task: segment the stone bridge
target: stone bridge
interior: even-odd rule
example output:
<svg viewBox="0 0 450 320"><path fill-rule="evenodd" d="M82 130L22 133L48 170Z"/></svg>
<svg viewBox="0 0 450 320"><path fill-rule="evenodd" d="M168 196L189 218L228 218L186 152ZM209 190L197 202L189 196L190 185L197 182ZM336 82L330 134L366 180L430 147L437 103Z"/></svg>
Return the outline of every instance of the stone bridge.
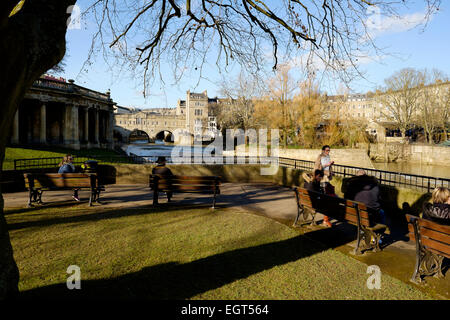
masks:
<svg viewBox="0 0 450 320"><path fill-rule="evenodd" d="M131 114L115 114L115 120L114 135L117 140L127 144L130 140L130 136L131 136L137 133L145 133L149 140L167 140L176 132L185 131L186 127L186 117L183 115L167 114L163 114L152 112L147 112L144 111Z"/></svg>

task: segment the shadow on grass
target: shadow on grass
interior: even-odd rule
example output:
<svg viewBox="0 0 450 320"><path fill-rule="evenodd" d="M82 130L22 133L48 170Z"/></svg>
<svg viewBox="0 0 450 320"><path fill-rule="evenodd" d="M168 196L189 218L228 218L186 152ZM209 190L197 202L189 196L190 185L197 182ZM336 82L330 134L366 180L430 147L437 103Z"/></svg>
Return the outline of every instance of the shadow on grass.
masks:
<svg viewBox="0 0 450 320"><path fill-rule="evenodd" d="M152 194L122 195L114 196L105 194L105 196L100 198L100 203L107 204L113 201L120 200L120 202L130 202L148 200L150 204L131 207L115 208L102 208L101 204L93 207L87 207L87 201L83 200L79 203L75 203L71 200L50 202L31 208L23 208L9 209L5 210L5 215L10 215L30 212L44 209L71 208L76 208L65 216L61 216L61 213L56 213L49 212L44 214L50 217L32 221L16 222L8 223L8 230L15 230L33 227L44 227L59 224L94 221L105 219L119 218L127 216L147 214L171 210L172 211L203 208L211 208L213 201L212 195L182 194L183 198L177 199L181 194L175 194L175 198L172 203L162 202L157 206L153 206L151 201L153 197ZM216 208L229 208L283 199L293 199L293 196L277 193L273 190L260 190L260 192L251 191L253 196L257 195L263 198L249 199L241 195L227 194L222 194L217 197ZM160 196L162 201L166 201L165 196ZM149 211L145 213L139 209L146 209ZM53 213L56 217L51 217Z"/></svg>
<svg viewBox="0 0 450 320"><path fill-rule="evenodd" d="M81 290L68 290L65 283L32 289L20 293L19 298L26 299L44 299L48 298L55 299L101 299L105 298L130 299L140 298L147 299L188 299L211 290L216 289L240 279L244 279L265 270L304 258L327 249L323 245L310 240L304 236L297 236L286 240L225 252L184 264L172 263L167 263L144 268L138 272L128 274L114 278L97 280L81 280ZM319 239L323 234L330 233L330 229L321 229L314 232ZM344 240L334 238L334 246L344 245Z"/></svg>
<svg viewBox="0 0 450 320"><path fill-rule="evenodd" d="M8 231L36 227L46 227L58 224L63 224L84 222L97 221L105 219L111 219L132 216L154 214L169 211L181 211L193 209L208 208L207 206L199 205L191 206L187 205L181 206L174 206L166 203L155 206L144 206L131 208L113 209L115 208L105 209L100 208L92 209L81 208L73 211L71 215L63 216L59 213L55 213L60 215L56 217L38 220L12 223L8 223ZM44 213L51 216L54 213Z"/></svg>

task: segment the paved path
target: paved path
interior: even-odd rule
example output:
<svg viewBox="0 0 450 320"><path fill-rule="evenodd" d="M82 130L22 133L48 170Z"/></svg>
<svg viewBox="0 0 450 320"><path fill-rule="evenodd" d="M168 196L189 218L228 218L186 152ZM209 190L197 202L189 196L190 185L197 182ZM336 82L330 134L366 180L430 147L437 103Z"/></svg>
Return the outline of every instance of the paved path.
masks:
<svg viewBox="0 0 450 320"><path fill-rule="evenodd" d="M294 193L291 188L283 187L268 183L224 183L221 187L221 193L217 199L217 207L224 207L239 210L243 209L272 218L287 225L291 226L295 219L297 210ZM389 244L381 253L366 253L355 258L370 265L374 264L380 266L381 270L406 282L408 281L412 274L415 262L415 244L404 239L391 237L394 242ZM106 187L106 191L101 196L102 208L127 208L152 206L152 194L147 185L111 185ZM347 254L355 244L355 228L346 224L334 222L333 228L316 227L302 228L303 235L322 243L327 247L336 249ZM441 297L450 299L450 273L447 269L445 279L430 278L427 282L427 290L438 292ZM58 206L72 202L71 191L53 191L44 193L42 198L46 205ZM187 194L175 194L173 198L175 204L199 204L208 205L213 203L211 195ZM23 208L27 206L28 192L3 193L6 208ZM88 207L89 191L80 191L81 205ZM160 198L160 203L167 202L163 194ZM316 220L321 220L322 216L317 213Z"/></svg>

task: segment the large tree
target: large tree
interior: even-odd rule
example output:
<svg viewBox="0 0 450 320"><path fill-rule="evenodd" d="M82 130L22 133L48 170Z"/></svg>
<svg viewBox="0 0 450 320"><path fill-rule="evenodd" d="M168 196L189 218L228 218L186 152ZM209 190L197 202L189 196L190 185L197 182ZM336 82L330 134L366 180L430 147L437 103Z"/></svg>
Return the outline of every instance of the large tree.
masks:
<svg viewBox="0 0 450 320"><path fill-rule="evenodd" d="M0 62L0 94L2 98L0 104L0 168L2 167L5 149L13 118L19 103L23 98L27 90L40 75L58 63L64 56L66 47L65 38L68 17L67 8L75 3L75 0L38 0L26 1L21 9L13 15L12 12L19 0L1 0L0 5L0 50L2 58ZM18 269L14 260L6 222L3 213L3 198L0 192L0 299L13 295L17 293L19 276Z"/></svg>
<svg viewBox="0 0 450 320"><path fill-rule="evenodd" d="M256 72L268 62L263 58L268 51L272 59L271 64L275 69L280 58L309 55L308 61L318 60L332 70L343 71L344 80L349 78L349 70L355 70L358 56L372 54L364 49L376 49L372 41L369 21L373 21L374 11L368 9L377 7L384 14L391 15L410 1L342 0L285 0L281 1L249 0L91 0L89 11L95 15L99 24L92 52L96 50L96 43L118 58L124 58L138 76L142 76L146 92L159 71L160 62L166 59L174 66L175 79L179 79L183 74L184 67L191 66L201 70L205 62L211 60L210 52L217 48L216 63L219 67L228 65L230 61L235 61ZM11 14L19 0L1 0L0 5L0 50L2 54L0 73L1 114L0 121L0 168L3 162L5 146L15 112L26 91L41 74L59 62L64 57L68 7L74 4L76 0L24 0L22 9ZM0 200L0 299L17 292L18 275L3 213L3 200ZM439 4L440 0L424 0L428 5L427 14L433 13Z"/></svg>

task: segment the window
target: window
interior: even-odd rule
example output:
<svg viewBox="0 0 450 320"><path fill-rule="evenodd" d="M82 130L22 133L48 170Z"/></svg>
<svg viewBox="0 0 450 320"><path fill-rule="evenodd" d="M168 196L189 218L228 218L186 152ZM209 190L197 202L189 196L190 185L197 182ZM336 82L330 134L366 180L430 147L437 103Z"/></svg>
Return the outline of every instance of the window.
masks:
<svg viewBox="0 0 450 320"><path fill-rule="evenodd" d="M195 115L198 116L202 116L202 110L200 109L195 109Z"/></svg>

